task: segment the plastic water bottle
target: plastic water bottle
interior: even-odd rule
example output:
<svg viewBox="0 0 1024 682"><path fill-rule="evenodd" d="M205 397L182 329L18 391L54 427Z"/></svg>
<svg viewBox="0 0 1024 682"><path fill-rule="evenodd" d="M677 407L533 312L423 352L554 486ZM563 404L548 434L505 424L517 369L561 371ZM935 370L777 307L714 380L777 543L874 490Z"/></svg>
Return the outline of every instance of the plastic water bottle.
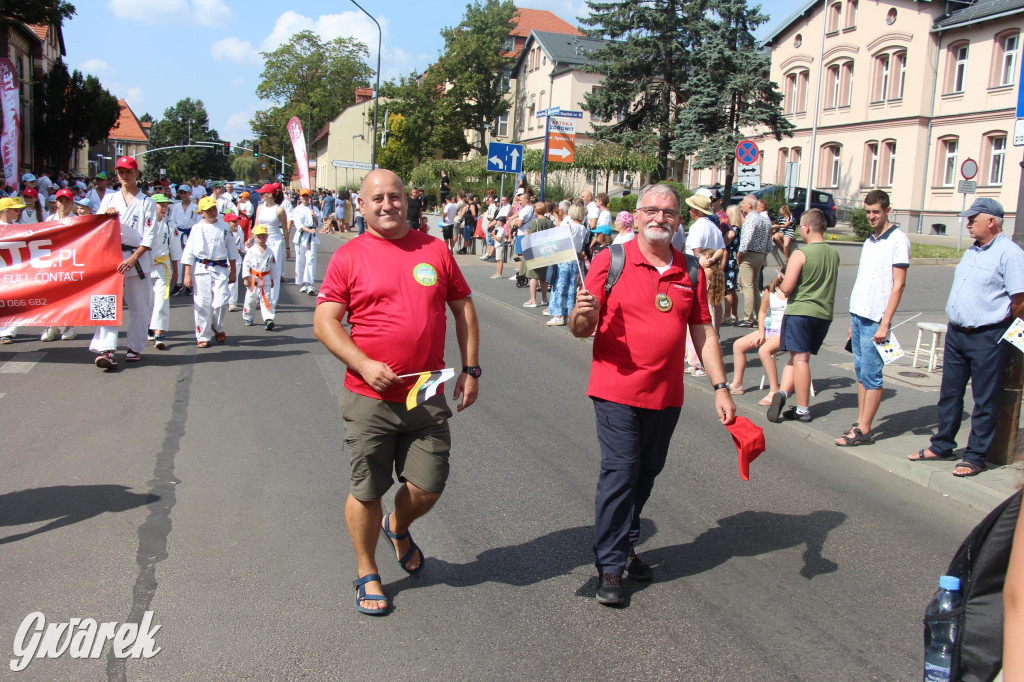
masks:
<svg viewBox="0 0 1024 682"><path fill-rule="evenodd" d="M962 606L962 597L959 578L952 576L940 576L939 588L926 610L925 654L923 682L946 682L950 680L953 649L958 637L958 615L951 613Z"/></svg>

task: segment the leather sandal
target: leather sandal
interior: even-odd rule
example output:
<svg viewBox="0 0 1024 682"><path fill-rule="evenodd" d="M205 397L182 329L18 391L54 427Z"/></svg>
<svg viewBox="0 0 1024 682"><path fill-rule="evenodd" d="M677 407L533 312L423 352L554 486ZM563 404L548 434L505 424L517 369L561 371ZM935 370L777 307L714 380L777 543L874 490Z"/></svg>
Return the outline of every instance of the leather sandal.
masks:
<svg viewBox="0 0 1024 682"><path fill-rule="evenodd" d="M853 438L848 434L844 434L834 443L839 447L850 447L865 444L874 444L874 437L869 434L865 434L856 426L852 428Z"/></svg>

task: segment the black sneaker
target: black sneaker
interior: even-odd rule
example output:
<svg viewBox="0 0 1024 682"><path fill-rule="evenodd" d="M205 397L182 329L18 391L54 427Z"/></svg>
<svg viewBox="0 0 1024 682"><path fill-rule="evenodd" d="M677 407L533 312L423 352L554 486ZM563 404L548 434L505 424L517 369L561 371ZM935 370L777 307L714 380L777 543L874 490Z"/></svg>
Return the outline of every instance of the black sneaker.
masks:
<svg viewBox="0 0 1024 682"><path fill-rule="evenodd" d="M626 576L633 580L643 582L648 582L652 580L653 576L653 569L645 563L634 553L630 557L627 565Z"/></svg>
<svg viewBox="0 0 1024 682"><path fill-rule="evenodd" d="M275 328L275 324L273 320L267 320L265 323L265 330L268 331L272 330Z"/></svg>
<svg viewBox="0 0 1024 682"><path fill-rule="evenodd" d="M617 574L608 574L606 573L602 575L599 587L596 593L596 600L600 603L604 605L618 606L624 604L623 590L621 584L621 575Z"/></svg>
<svg viewBox="0 0 1024 682"><path fill-rule="evenodd" d="M786 397L780 392L776 392L772 397L771 406L768 408L767 415L768 420L774 423L777 423L781 421L780 414L786 402Z"/></svg>
<svg viewBox="0 0 1024 682"><path fill-rule="evenodd" d="M782 413L783 418L787 420L793 420L805 423L811 422L812 418L809 412L802 414L798 413L796 406L792 406Z"/></svg>
<svg viewBox="0 0 1024 682"><path fill-rule="evenodd" d="M751 328L755 326L753 322L744 320L736 323L735 327L744 328Z"/></svg>

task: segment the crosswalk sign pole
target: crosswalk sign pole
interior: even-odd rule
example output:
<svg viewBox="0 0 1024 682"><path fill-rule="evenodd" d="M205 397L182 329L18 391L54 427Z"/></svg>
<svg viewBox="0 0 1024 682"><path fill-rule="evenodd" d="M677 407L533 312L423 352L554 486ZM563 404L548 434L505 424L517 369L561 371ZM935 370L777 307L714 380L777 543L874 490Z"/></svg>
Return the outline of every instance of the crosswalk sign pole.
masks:
<svg viewBox="0 0 1024 682"><path fill-rule="evenodd" d="M544 198L546 179L546 164L548 152L549 128L551 117L550 113L545 116L545 132L543 153L541 186L540 199L543 202Z"/></svg>

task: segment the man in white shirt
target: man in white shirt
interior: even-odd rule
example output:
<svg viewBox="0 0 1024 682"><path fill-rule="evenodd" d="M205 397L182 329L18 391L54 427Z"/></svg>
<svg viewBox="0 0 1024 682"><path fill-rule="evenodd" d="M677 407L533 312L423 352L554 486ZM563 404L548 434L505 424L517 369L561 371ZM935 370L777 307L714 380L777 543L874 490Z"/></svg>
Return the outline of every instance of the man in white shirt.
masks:
<svg viewBox="0 0 1024 682"><path fill-rule="evenodd" d="M100 206L106 194L111 191L107 187L108 178L106 172L99 172L94 179L95 187L87 192L86 197L94 207Z"/></svg>
<svg viewBox="0 0 1024 682"><path fill-rule="evenodd" d="M316 293L313 286L316 274L317 247L320 243L317 232L319 222L316 210L311 204L311 190L304 188L300 192L300 204L294 208L292 217L295 230L293 241L295 248L295 283L300 286L300 291L312 296Z"/></svg>
<svg viewBox="0 0 1024 682"><path fill-rule="evenodd" d="M587 216L587 221L586 225L591 232L597 227L597 220L600 214L600 210L594 200L593 192L589 190L584 190L581 194L581 198L586 206Z"/></svg>
<svg viewBox="0 0 1024 682"><path fill-rule="evenodd" d="M187 184L183 183L177 187L178 202L171 208L169 220L174 238L178 239L181 247L183 249L192 228L200 218L196 216L196 205L192 200L192 188ZM178 268L177 285L172 292L172 295L192 295L191 289L186 289L182 286L184 267L179 261Z"/></svg>
<svg viewBox="0 0 1024 682"><path fill-rule="evenodd" d="M206 187L200 182L198 176L193 176L192 179L191 196L193 201L196 202L203 197L207 195Z"/></svg>

